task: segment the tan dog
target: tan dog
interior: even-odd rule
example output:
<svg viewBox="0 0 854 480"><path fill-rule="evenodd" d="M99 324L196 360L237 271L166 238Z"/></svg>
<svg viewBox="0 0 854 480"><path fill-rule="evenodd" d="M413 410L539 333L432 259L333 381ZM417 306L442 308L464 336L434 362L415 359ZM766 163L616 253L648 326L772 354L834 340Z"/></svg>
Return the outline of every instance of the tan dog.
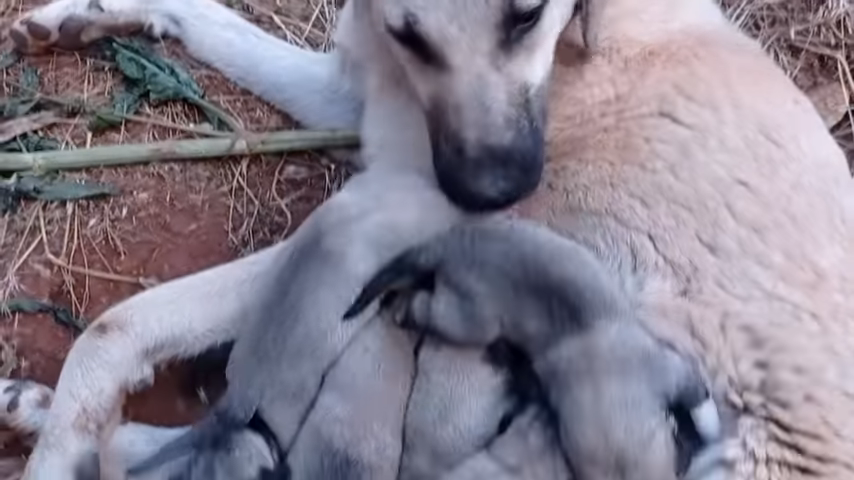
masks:
<svg viewBox="0 0 854 480"><path fill-rule="evenodd" d="M583 10L583 36L565 35L558 51L548 103L548 162L540 189L516 210L586 245L629 280L644 322L685 351L699 356L714 378L716 396L735 410L739 455L731 477L749 479L842 479L854 476L854 387L846 371L854 362L854 307L850 301L854 196L844 157L808 101L756 44L727 22L712 0L590 0ZM354 127L377 98L363 93L377 75L392 81L379 96L407 91L423 122L412 124L390 115L362 124L363 135L418 145L464 145L457 181L449 181L448 159L429 156L445 178L441 185L451 198L474 207L507 202L527 191L529 176L512 174L521 164L536 169L536 151L505 162L478 161L488 145L515 143L509 151L521 152L534 97L513 92L542 90L553 62L554 40L573 7L568 0L553 0L537 15L538 1L502 1L352 0L341 14L336 52L321 54L302 51L264 34L211 0L61 0L31 12L14 25L12 37L22 47L55 45L75 47L112 30L140 28L177 37L197 56L312 127ZM266 284L269 255L287 248L287 241L267 251L160 286L119 304L102 316L71 350L29 466L29 478L61 479L96 446L125 390L139 387L157 363L179 356L189 356L235 336L251 295ZM447 404L440 389L419 389L421 374L415 380L420 413L435 403ZM472 399L495 395L470 384L464 374L457 392ZM445 143L440 121L427 122L430 115L443 120L464 140ZM478 435L458 435L459 451L476 452ZM375 251L379 237L372 236L352 250L359 253ZM437 442L424 436L406 444L405 453ZM354 20L351 5L369 5L370 16ZM453 416L434 420L436 429L455 422ZM434 58L443 58L444 70L430 67ZM446 347L433 352L439 356L456 354ZM364 211L348 210L354 222ZM383 201L370 208L395 208Z"/></svg>

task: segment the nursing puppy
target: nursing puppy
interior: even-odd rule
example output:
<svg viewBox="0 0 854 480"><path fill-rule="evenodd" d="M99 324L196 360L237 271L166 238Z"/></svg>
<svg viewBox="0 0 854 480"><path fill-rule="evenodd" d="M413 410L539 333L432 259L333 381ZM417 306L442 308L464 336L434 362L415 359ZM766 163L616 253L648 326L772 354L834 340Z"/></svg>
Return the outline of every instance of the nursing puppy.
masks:
<svg viewBox="0 0 854 480"><path fill-rule="evenodd" d="M446 474L440 476L440 480L515 480L519 479L532 480L554 480L570 478L566 463L556 443L553 432L547 428L548 413L536 405L531 405L512 421L506 432L492 440L482 451L466 459Z"/></svg>
<svg viewBox="0 0 854 480"><path fill-rule="evenodd" d="M588 250L531 223L519 221L481 221L454 228L424 245L406 251L379 271L367 284L344 318L353 318L382 293L389 291L406 292L395 300L398 322L406 328L419 329L460 346L485 346L503 338L526 352L544 389L545 399L559 419L558 436L569 465L577 480L626 478L656 480L676 479L676 452L668 413L677 407L689 411L703 440L712 441L720 434L718 414L697 366L654 337L636 319L629 299L606 269Z"/></svg>

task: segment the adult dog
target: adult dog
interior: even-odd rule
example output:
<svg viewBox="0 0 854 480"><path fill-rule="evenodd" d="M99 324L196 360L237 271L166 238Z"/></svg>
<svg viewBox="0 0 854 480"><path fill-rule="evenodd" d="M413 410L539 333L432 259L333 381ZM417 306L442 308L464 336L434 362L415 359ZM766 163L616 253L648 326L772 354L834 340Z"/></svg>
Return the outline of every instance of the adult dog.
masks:
<svg viewBox="0 0 854 480"><path fill-rule="evenodd" d="M728 23L712 0L588 0L582 9L581 36L569 29L559 42L548 102L537 101L552 68L554 43L573 6L567 1L350 0L337 31L338 50L330 54L306 52L269 37L210 0L61 0L31 12L13 26L11 36L24 51L50 46L76 47L105 34L144 28L179 38L191 53L312 127L353 127L372 106L371 79L402 71L398 89L373 90L379 96L405 92L422 121L402 122L393 116L361 123L364 135L403 135L405 141L431 148L438 184L456 204L475 211L500 207L527 196L539 165L535 120L548 103L548 157L541 188L515 209L588 246L623 277L649 327L684 350L699 356L715 381L717 399L726 399L734 414L729 426L740 441L733 478L848 478L854 474L854 386L844 368L854 363L854 306L845 296L852 288L854 195L844 157L807 100L754 42ZM162 285L121 303L103 315L72 348L28 468L29 478L66 479L71 467L96 447L125 390L138 387L159 361L196 354L211 345L234 337L247 307L243 300L264 285L270 255L288 248L288 241L252 256ZM406 420L425 411L420 399L437 389L421 388L417 379ZM374 237L359 242L357 252L373 252ZM513 154L486 160L497 144ZM455 393L478 397L462 380ZM354 222L365 212L353 208L346 215ZM359 19L352 16L360 5L371 13ZM419 356L419 379L426 372ZM383 201L368 208L389 208Z"/></svg>

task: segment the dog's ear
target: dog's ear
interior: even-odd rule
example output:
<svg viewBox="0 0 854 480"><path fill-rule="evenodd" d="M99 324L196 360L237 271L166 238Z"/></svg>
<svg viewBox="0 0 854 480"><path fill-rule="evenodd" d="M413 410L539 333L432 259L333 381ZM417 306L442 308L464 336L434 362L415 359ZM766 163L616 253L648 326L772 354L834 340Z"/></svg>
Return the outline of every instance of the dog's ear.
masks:
<svg viewBox="0 0 854 480"><path fill-rule="evenodd" d="M591 4L593 0L578 0L577 6L580 23L581 32L584 45L588 50L592 50L595 46L596 41L595 34L592 27L592 20Z"/></svg>

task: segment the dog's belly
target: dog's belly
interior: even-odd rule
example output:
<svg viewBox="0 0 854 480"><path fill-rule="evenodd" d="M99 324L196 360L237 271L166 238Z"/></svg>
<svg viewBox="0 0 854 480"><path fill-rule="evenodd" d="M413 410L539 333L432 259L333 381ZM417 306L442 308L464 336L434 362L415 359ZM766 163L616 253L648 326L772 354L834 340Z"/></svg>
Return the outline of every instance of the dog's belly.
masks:
<svg viewBox="0 0 854 480"><path fill-rule="evenodd" d="M585 174L584 165L556 168L544 183L550 185L516 208L514 213L546 224L559 233L590 246L621 276L625 288L635 297L642 319L657 335L700 358L713 381L715 402L722 408L724 433L739 440L740 447L734 479L799 479L805 464L811 479L841 478L854 470L844 452L854 450L854 427L848 419L854 414L853 385L843 380L840 367L854 363L854 330L850 323L854 307L843 299L854 285L847 277L854 266L854 253L826 262L822 250L832 257L854 232L840 234L828 197L847 203L852 193L838 190L831 184L823 191L807 189L785 194L816 206L828 205L830 212L819 211L813 218L793 212L767 210L763 205L773 205L781 192L774 182L785 183L784 179L756 178L752 193L756 204L744 201L741 212L733 213L732 199L718 193L733 189L731 185L703 185L703 166L694 166L692 174L679 179L696 178L696 184L667 187L667 178L634 178L641 186L619 183L635 175L612 173L612 178ZM717 216L744 214L727 227L716 224ZM823 245L810 248L816 232L824 232ZM763 215L751 219L748 212L768 212Z"/></svg>

